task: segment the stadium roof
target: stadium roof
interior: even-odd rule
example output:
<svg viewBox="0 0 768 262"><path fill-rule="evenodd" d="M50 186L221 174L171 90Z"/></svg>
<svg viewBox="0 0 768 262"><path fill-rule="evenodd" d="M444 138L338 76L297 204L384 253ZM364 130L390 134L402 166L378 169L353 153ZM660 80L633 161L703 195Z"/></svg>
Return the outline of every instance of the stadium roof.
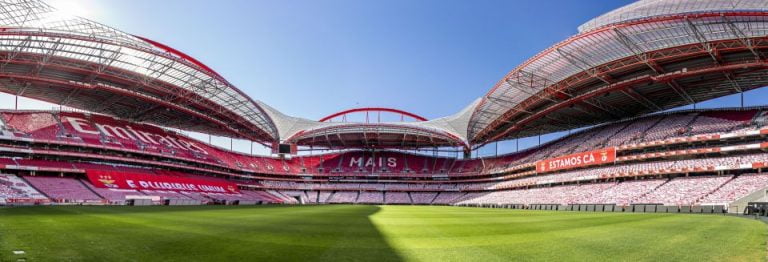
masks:
<svg viewBox="0 0 768 262"><path fill-rule="evenodd" d="M393 122L371 123L337 122L327 122L310 120L302 118L287 116L268 106L262 105L275 122L284 143L295 143L301 145L318 146L334 148L353 147L398 148L440 147L444 146L469 148L466 138L466 127L473 108L479 101L479 99L463 110L451 116L431 120L415 122Z"/></svg>
<svg viewBox="0 0 768 262"><path fill-rule="evenodd" d="M535 135L587 126L659 111L765 86L768 82L766 56L768 45L768 0L649 0L636 2L593 19L579 27L579 33L543 51L512 70L484 96L455 115L426 121L383 123L332 123L287 116L259 101L250 98L209 67L181 52L151 40L129 34L83 18L65 15L39 0L0 0L0 91L127 119L211 134L247 139L267 144L280 142L333 147L416 147L461 146L467 148L498 140Z"/></svg>
<svg viewBox="0 0 768 262"><path fill-rule="evenodd" d="M579 33L543 51L512 70L485 95L473 114L468 127L468 138L473 143L484 143L502 139L528 136L576 128L663 110L761 87L767 85L765 54L768 43L768 0L647 0L636 2L593 19L581 26Z"/></svg>
<svg viewBox="0 0 768 262"><path fill-rule="evenodd" d="M128 119L201 132L266 141L277 139L277 131L273 123L255 101L233 86L217 73L198 61L180 52L156 42L129 34L87 19L67 15L40 1L9 0L0 2L0 60L0 91Z"/></svg>

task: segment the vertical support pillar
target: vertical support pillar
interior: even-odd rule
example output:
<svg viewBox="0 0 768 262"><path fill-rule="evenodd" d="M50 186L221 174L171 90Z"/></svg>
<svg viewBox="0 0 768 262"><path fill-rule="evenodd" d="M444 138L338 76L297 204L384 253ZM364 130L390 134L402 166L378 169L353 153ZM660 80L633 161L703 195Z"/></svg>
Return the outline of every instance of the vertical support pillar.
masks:
<svg viewBox="0 0 768 262"><path fill-rule="evenodd" d="M744 92L742 92L744 91L740 92L740 106L742 110L744 107Z"/></svg>

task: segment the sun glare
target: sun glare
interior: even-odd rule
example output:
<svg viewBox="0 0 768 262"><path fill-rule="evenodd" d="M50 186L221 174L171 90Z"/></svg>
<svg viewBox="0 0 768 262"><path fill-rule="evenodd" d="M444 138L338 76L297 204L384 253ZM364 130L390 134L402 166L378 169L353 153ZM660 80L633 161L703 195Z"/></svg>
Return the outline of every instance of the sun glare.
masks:
<svg viewBox="0 0 768 262"><path fill-rule="evenodd" d="M89 1L75 0L50 0L46 2L48 3L59 11L66 15L85 17L87 17L93 14L93 10L88 2Z"/></svg>

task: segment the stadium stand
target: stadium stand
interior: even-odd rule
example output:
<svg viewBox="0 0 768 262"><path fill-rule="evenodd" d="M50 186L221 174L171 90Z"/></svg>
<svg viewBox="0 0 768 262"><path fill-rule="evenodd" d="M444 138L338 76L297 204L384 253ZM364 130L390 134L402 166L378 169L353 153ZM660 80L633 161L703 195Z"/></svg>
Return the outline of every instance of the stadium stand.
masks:
<svg viewBox="0 0 768 262"><path fill-rule="evenodd" d="M382 203L384 202L384 193L380 192L369 192L363 191L365 192L360 192L359 197L358 197L356 202L359 203L365 203L369 204ZM338 201L343 201L342 199L338 199Z"/></svg>
<svg viewBox="0 0 768 262"><path fill-rule="evenodd" d="M637 203L659 204L680 206L681 205L690 205L695 203L701 198L717 189L733 178L730 176L715 176L711 177L689 177L675 178L651 192L633 201Z"/></svg>
<svg viewBox="0 0 768 262"><path fill-rule="evenodd" d="M112 204L123 204L127 200L129 196L143 196L146 195L136 190L128 189L118 189L100 188L93 186L90 182L86 181L81 181L81 183L85 185L92 191L102 198L108 201Z"/></svg>
<svg viewBox="0 0 768 262"><path fill-rule="evenodd" d="M622 206L626 206L634 202L632 201L650 192L668 181L664 179L651 179L647 180L632 180L619 183L615 186L614 186L585 198L574 201L578 204L614 204Z"/></svg>
<svg viewBox="0 0 768 262"><path fill-rule="evenodd" d="M0 204L6 204L9 202L21 201L32 202L43 200L47 200L47 197L39 192L22 179L14 175L6 174L0 174Z"/></svg>
<svg viewBox="0 0 768 262"><path fill-rule="evenodd" d="M388 204L409 204L413 203L408 193L404 192L388 192L384 193L384 199L383 203Z"/></svg>
<svg viewBox="0 0 768 262"><path fill-rule="evenodd" d="M8 50L25 50L31 54L6 61L2 68L12 68L19 79L28 79L25 85L0 84L0 91L46 101L59 101L77 110L0 110L0 171L6 175L0 175L0 204L53 202L58 203L121 204L134 197L150 198L159 204L176 199L204 204L267 203L329 203L475 205L515 204L520 205L659 204L672 206L728 205L766 187L765 169L768 165L768 107L667 111L663 110L766 86L763 65L743 57L761 56L764 48L753 43L763 41L763 22L754 15L766 13L745 0L727 4L730 8L694 3L664 6L663 1L650 1L593 19L579 28L579 33L532 58L506 75L490 92L458 114L433 121L396 109L376 109L416 119L408 123L369 123L367 115L373 108L352 109L317 121L289 117L250 98L210 68L187 55L153 41L125 33L91 21L47 16L54 8L38 1L23 1L2 13L8 22L14 36L28 40L8 42ZM183 134L187 131L245 139L267 145L287 143L293 156L254 156L211 145ZM471 149L478 145L566 130L574 133L512 154L471 158ZM167 190L134 190L115 183L113 175L136 173L146 175ZM366 123L341 122L330 124L325 120L353 111L366 113ZM449 147L466 157L452 157L415 153L410 150ZM212 190L175 190L191 186L183 178L206 181ZM330 151L319 154L293 154L294 145ZM40 33L54 33L71 40L48 46L49 37L40 37ZM101 64L104 43L109 43L115 59L108 64ZM637 51L637 47L654 60L637 63ZM712 55L710 46L727 46L727 51ZM701 53L710 53L715 63L701 62ZM66 60L68 71L49 65ZM96 169L110 178L90 179ZM26 13L23 25L14 24L19 13ZM725 25L739 25L739 30L717 30ZM189 89L203 82L216 88ZM634 90L617 92L611 88L624 85ZM688 16L692 13L720 14L716 16ZM522 91L519 84L537 92Z"/></svg>
<svg viewBox="0 0 768 262"><path fill-rule="evenodd" d="M359 192L355 191L356 192L344 191L338 191L329 197L328 202L331 203L356 203L359 195Z"/></svg>
<svg viewBox="0 0 768 262"><path fill-rule="evenodd" d="M438 194L439 193L429 192L411 192L410 195L413 204L430 204L434 201Z"/></svg>
<svg viewBox="0 0 768 262"><path fill-rule="evenodd" d="M768 174L744 174L733 179L726 184L722 186L712 193L698 200L698 203L704 205L727 205L730 203L740 199L753 192L768 187Z"/></svg>
<svg viewBox="0 0 768 262"><path fill-rule="evenodd" d="M445 205L448 204L452 204L456 202L456 200L464 196L467 193L453 192L440 192L434 199L431 204L441 204Z"/></svg>
<svg viewBox="0 0 768 262"><path fill-rule="evenodd" d="M28 177L23 177L30 185L39 190L56 202L77 202L100 201L103 199L84 185L80 180L72 178L58 177L26 176Z"/></svg>
<svg viewBox="0 0 768 262"><path fill-rule="evenodd" d="M457 159L383 150L375 151L348 150L326 154L297 156L289 159L245 155L209 145L169 130L94 114L48 111L19 111L1 112L5 130L13 134L0 147L9 152L31 152L48 154L44 158L0 157L0 162L9 170L17 172L54 202L124 203L129 196L151 197L160 202L167 200L195 200L201 203L324 203L473 205L478 204L615 204L621 206L643 203L655 203L667 205L726 205L764 186L764 175L739 175L743 171L757 170L768 163L768 155L761 150L768 147L761 135L765 122L758 121L762 109L722 110L686 111L658 114L583 130L542 145L513 154L473 159ZM76 174L92 169L198 178L211 181L234 181L231 175L238 174L237 183L257 190L244 190L242 194L227 194L98 188ZM596 166L587 166L538 174L534 164L538 161L601 148L616 145L617 155L615 163ZM379 182L345 182L347 177L365 178L372 175L386 180ZM75 173L67 176L26 175L33 167L37 173ZM20 189L6 186L1 189L6 199ZM313 174L313 180L299 179L302 174ZM696 174L689 178L675 176Z"/></svg>

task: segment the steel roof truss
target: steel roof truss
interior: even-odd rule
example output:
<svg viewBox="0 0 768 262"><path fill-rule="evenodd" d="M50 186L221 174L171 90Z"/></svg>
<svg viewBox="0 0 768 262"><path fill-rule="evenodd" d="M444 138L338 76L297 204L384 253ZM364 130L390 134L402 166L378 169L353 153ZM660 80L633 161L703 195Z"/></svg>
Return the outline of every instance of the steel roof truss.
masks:
<svg viewBox="0 0 768 262"><path fill-rule="evenodd" d="M717 65L721 64L719 56L716 53L714 49L703 34L702 34L696 26L690 19L686 18L685 21L686 21L687 29L691 31L691 33L706 51Z"/></svg>
<svg viewBox="0 0 768 262"><path fill-rule="evenodd" d="M6 62L1 65L0 66L0 71L5 72L5 67L27 48L31 45L32 41L32 36L28 36L19 44L15 46L14 47L14 48L9 54L7 58Z"/></svg>
<svg viewBox="0 0 768 262"><path fill-rule="evenodd" d="M634 100L650 109L656 110L661 112L662 108L652 101L641 94L630 87L629 87L625 89L621 91L621 92L629 97Z"/></svg>
<svg viewBox="0 0 768 262"><path fill-rule="evenodd" d="M744 46L746 46L754 56L755 56L756 60L762 60L762 55L755 49L753 41L747 37L745 33L732 22L728 17L724 16L722 17L728 27L732 32L735 36L737 36Z"/></svg>

